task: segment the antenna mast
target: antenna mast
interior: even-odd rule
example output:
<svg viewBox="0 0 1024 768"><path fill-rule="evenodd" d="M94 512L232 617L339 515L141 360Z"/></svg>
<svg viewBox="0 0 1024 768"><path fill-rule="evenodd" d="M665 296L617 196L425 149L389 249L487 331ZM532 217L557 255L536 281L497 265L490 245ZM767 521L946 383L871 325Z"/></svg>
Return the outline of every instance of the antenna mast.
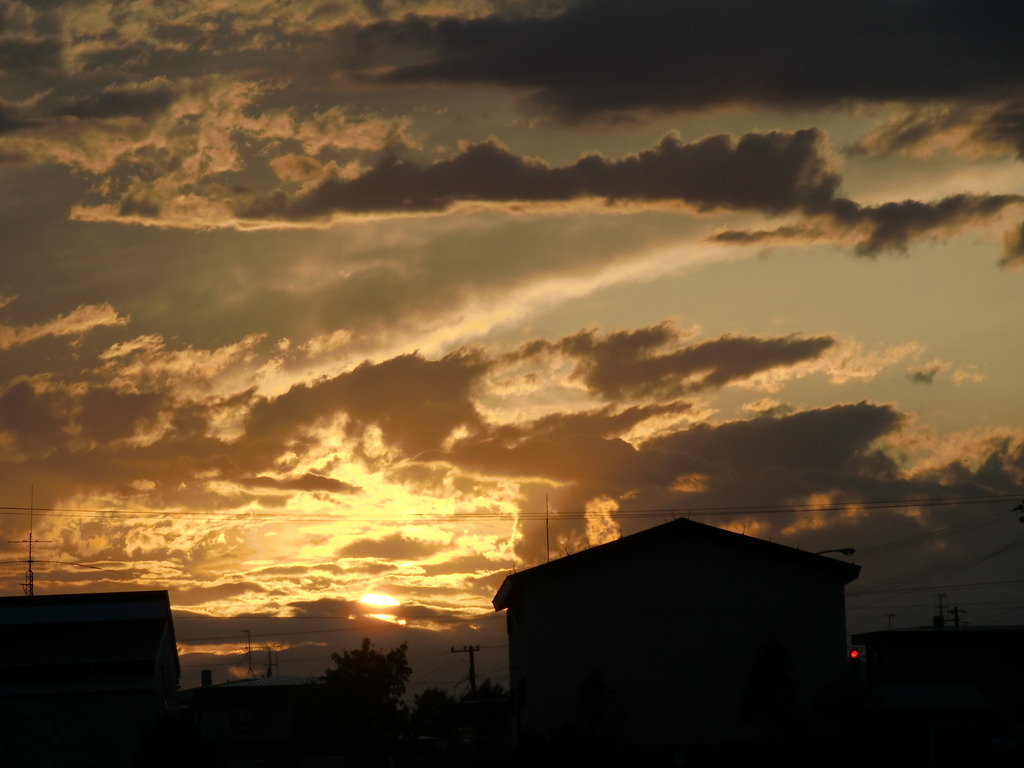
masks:
<svg viewBox="0 0 1024 768"><path fill-rule="evenodd" d="M251 630L246 629L241 631L246 635L246 653L248 664L247 680L255 677L252 664Z"/></svg>
<svg viewBox="0 0 1024 768"><path fill-rule="evenodd" d="M31 489L30 506L30 531L27 540L14 541L8 540L8 543L28 543L28 551L27 570L25 574L25 580L21 585L26 596L34 596L33 547L33 543L51 543L51 540L38 540L33 538L34 520L34 484Z"/></svg>

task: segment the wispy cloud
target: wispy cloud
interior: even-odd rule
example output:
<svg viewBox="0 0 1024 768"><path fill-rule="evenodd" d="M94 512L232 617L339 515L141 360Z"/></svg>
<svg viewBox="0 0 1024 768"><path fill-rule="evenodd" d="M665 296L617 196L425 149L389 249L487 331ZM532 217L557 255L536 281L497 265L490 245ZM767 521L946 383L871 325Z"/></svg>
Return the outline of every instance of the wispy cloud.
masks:
<svg viewBox="0 0 1024 768"><path fill-rule="evenodd" d="M130 323L130 318L120 315L116 309L107 303L98 305L83 305L70 312L42 323L20 326L0 325L0 351L29 343L47 337L80 337L97 328L108 326L122 326Z"/></svg>

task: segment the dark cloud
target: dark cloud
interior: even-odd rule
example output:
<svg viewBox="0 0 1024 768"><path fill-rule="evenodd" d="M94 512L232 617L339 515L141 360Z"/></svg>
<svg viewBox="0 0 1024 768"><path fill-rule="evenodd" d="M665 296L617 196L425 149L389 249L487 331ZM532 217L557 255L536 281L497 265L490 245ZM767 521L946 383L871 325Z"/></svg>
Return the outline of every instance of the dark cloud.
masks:
<svg viewBox="0 0 1024 768"><path fill-rule="evenodd" d="M976 461L970 463L966 457L925 472L918 477L921 482L928 482L964 495L983 493L1018 493L1024 482L1024 442L1006 437L994 437Z"/></svg>
<svg viewBox="0 0 1024 768"><path fill-rule="evenodd" d="M728 336L679 349L664 349L668 345L679 346L679 333L667 323L634 331L616 332L600 338L589 330L560 341L561 350L580 359L575 374L600 396L614 400L630 397L673 397L710 388L717 388L771 369L815 359L835 344L834 338L822 337L799 339L794 337L766 338Z"/></svg>
<svg viewBox="0 0 1024 768"><path fill-rule="evenodd" d="M642 409L632 409L625 419L607 409L583 414L550 416L522 427L502 427L483 437L459 441L443 458L463 468L496 476L545 478L561 482L612 483L613 479L628 476L637 470L636 451L629 443L614 435L631 423L638 423L655 412Z"/></svg>
<svg viewBox="0 0 1024 768"><path fill-rule="evenodd" d="M985 195L959 194L931 203L908 200L872 206L861 206L845 201L839 201L831 207L830 216L841 226L867 228L869 234L856 245L856 252L863 255L874 255L886 250L905 251L911 240L920 236L984 221L996 215L1007 207L1024 202L1024 195Z"/></svg>
<svg viewBox="0 0 1024 768"><path fill-rule="evenodd" d="M25 451L45 453L64 446L67 438L68 414L70 403L60 391L40 391L27 381L20 381L10 386L0 394L0 430L6 431L16 439L19 446Z"/></svg>
<svg viewBox="0 0 1024 768"><path fill-rule="evenodd" d="M587 411L551 414L525 424L506 424L489 427L486 439L511 446L520 445L524 439L535 440L559 441L576 437L599 438L617 437L627 432L648 419L669 414L684 413L690 407L687 403L670 402L663 404L631 407L619 410L611 406ZM477 444L477 439L471 437L461 441L467 445Z"/></svg>
<svg viewBox="0 0 1024 768"><path fill-rule="evenodd" d="M244 486L294 491L319 492L350 494L355 494L361 491L359 487L339 480L314 473L308 472L296 478L277 479L265 476L260 476L252 478L245 478L240 481Z"/></svg>
<svg viewBox="0 0 1024 768"><path fill-rule="evenodd" d="M118 215L125 217L136 217L144 219L158 219L162 210L162 205L157 200L149 199L144 195L135 195L128 193L119 201L118 208Z"/></svg>
<svg viewBox="0 0 1024 768"><path fill-rule="evenodd" d="M153 393L123 393L104 388L92 388L81 397L78 419L84 438L98 442L102 442L131 437L139 426L155 419L165 402L160 395Z"/></svg>
<svg viewBox="0 0 1024 768"><path fill-rule="evenodd" d="M770 230L726 230L715 234L708 240L726 244L763 244L784 243L791 240L813 240L824 237L841 239L848 236L855 238L855 252L860 255L874 256L887 251L905 252L914 239L955 234L961 230L986 223L1007 208L1024 203L1024 196L1013 194L991 195L959 194L931 202L908 200L866 206L847 199L837 198L804 211L810 218L807 224L788 225ZM1013 238L1007 240L1006 254L1013 253ZM1013 260L1004 256L1003 263Z"/></svg>
<svg viewBox="0 0 1024 768"><path fill-rule="evenodd" d="M247 594L259 594L267 591L265 586L254 582L236 582L234 583L184 588L170 586L171 600L175 606L201 605L212 600L222 600Z"/></svg>
<svg viewBox="0 0 1024 768"><path fill-rule="evenodd" d="M939 148L971 155L1014 154L1024 160L1024 101L1016 99L1001 103L979 105L968 101L949 104L934 104L914 107L867 135L846 150L851 154L868 154L878 156L897 154L934 154Z"/></svg>
<svg viewBox="0 0 1024 768"><path fill-rule="evenodd" d="M355 601L333 598L322 598L314 601L296 601L288 604L294 616L314 618L321 617L327 617L346 618L359 604Z"/></svg>
<svg viewBox="0 0 1024 768"><path fill-rule="evenodd" d="M709 239L710 241L728 244L750 244L780 242L791 238L804 239L821 233L820 231L805 225L786 225L770 230L747 231L735 230L725 230L716 234Z"/></svg>
<svg viewBox="0 0 1024 768"><path fill-rule="evenodd" d="M658 439L644 445L644 457L676 457L680 464L698 472L718 467L727 468L726 475L749 477L779 469L789 472L825 473L839 475L843 473L860 474L869 467L873 472L878 468L867 458L872 443L902 425L903 417L890 406L861 402L795 413L782 417L761 416L751 420L728 422L715 426L702 423L675 434Z"/></svg>
<svg viewBox="0 0 1024 768"><path fill-rule="evenodd" d="M674 203L701 210L753 210L771 215L794 211L807 221L762 231L723 230L710 239L722 243L764 243L825 237L855 238L855 251L864 256L890 251L905 251L915 238L953 234L991 219L1009 206L1024 202L1022 195L957 194L930 203L913 199L866 206L836 195L841 179L829 163L823 135L814 129L791 132L746 133L737 139L720 134L685 145L671 134L649 149L616 161L590 154L571 165L557 168L513 155L494 141L470 146L454 157L426 166L392 158L354 179L327 178L310 190L292 197L282 192L267 197L236 190L237 215L242 219L299 220L325 219L335 214L442 212L460 203L559 203L590 198L605 200L609 205ZM145 208L145 215L156 215L158 210Z"/></svg>
<svg viewBox="0 0 1024 768"><path fill-rule="evenodd" d="M24 128L29 127L33 125L33 121L26 119L21 115L21 111L14 105L7 103L0 99L0 135Z"/></svg>
<svg viewBox="0 0 1024 768"><path fill-rule="evenodd" d="M937 374L941 371L940 367L936 366L931 368L914 370L908 373L908 377L910 381L916 384L932 384Z"/></svg>
<svg viewBox="0 0 1024 768"><path fill-rule="evenodd" d="M321 567L317 566L295 565L297 566L275 566L264 568L259 568L249 571L253 575L271 575L294 576L296 577L305 576L315 570L321 570Z"/></svg>
<svg viewBox="0 0 1024 768"><path fill-rule="evenodd" d="M539 427L525 427L518 441L507 434L484 441L460 441L448 456L449 461L472 471L535 478L540 488L546 478L555 483L524 501L524 510L544 510L548 494L559 534L567 542L584 543L582 512L591 501L607 498L625 510L685 510L795 504L818 495L855 501L867 498L902 498L936 491L933 483L910 483L902 477L898 461L878 447L878 441L899 431L905 417L891 406L863 402L812 410L759 416L715 425L701 423L672 430L634 446L616 437L600 437L591 432L543 434ZM526 518L517 551L526 562L536 562L545 548L543 524L530 523ZM648 517L612 514L612 520L625 533L650 525Z"/></svg>
<svg viewBox="0 0 1024 768"><path fill-rule="evenodd" d="M429 576L445 575L455 573L468 573L487 572L487 576L482 576L479 580L490 582L497 566L496 561L482 555L472 555L468 556L458 557L439 563L422 565L421 569L424 575ZM505 571L499 571L501 576L505 576Z"/></svg>
<svg viewBox="0 0 1024 768"><path fill-rule="evenodd" d="M516 156L494 142L471 145L454 157L426 166L391 158L355 179L328 178L307 192L290 198L282 192L265 198L238 192L237 215L243 219L306 220L326 217L333 213L404 212L439 212L461 202L562 202L592 197L611 202L669 202L685 204L701 210L746 209L774 213L826 205L840 182L824 155L824 136L816 130L752 132L735 139L721 134L685 144L671 134L651 148L615 161L592 153L572 165L559 168Z"/></svg>
<svg viewBox="0 0 1024 768"><path fill-rule="evenodd" d="M270 441L270 451L276 451L288 436L295 435L318 419L345 412L349 417L344 430L357 438L370 426L378 427L387 443L399 448L408 456L439 447L456 427L476 428L480 423L480 417L471 401L471 394L489 364L479 355L464 351L451 354L437 361L428 361L417 355L403 355L378 364L364 363L353 370L328 380L309 385L296 385L277 399L260 401L253 407L247 426L248 438L258 441Z"/></svg>
<svg viewBox="0 0 1024 768"><path fill-rule="evenodd" d="M134 87L110 87L99 93L72 102L57 111L57 115L89 118L109 118L127 116L147 118L164 111L174 103L177 93L168 81L162 79L156 82Z"/></svg>
<svg viewBox="0 0 1024 768"><path fill-rule="evenodd" d="M404 536L399 531L383 538L377 539L359 539L337 551L340 557L377 558L394 561L425 559L445 549L447 544L420 540Z"/></svg>
<svg viewBox="0 0 1024 768"><path fill-rule="evenodd" d="M61 47L57 39L37 39L26 37L8 37L0 39L0 72L5 71L15 73L23 73L41 70L55 70L60 67Z"/></svg>
<svg viewBox="0 0 1024 768"><path fill-rule="evenodd" d="M1024 26L1024 9L1013 3L948 0L896 3L880 0L830 5L826 13L815 0L784 0L768 4L753 0L701 0L683 3L672 0L587 0L568 7L563 14L545 18L408 19L369 26L360 33L365 47L388 46L422 51L422 61L397 67L382 77L394 83L486 83L530 90L534 102L569 119L641 109L666 111L742 103L783 106L828 104L850 100L917 100L1018 92L1024 70L1024 55L1015 32Z"/></svg>

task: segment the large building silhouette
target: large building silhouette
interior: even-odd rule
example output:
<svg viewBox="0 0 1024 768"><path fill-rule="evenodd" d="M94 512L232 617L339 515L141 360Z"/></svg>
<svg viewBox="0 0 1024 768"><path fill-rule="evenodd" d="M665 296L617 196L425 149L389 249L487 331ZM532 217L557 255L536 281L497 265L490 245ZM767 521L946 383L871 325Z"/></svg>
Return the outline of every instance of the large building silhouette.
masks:
<svg viewBox="0 0 1024 768"><path fill-rule="evenodd" d="M0 597L0 765L36 768L116 767L134 765L161 723L174 708L180 669L167 591L140 591L111 593Z"/></svg>
<svg viewBox="0 0 1024 768"><path fill-rule="evenodd" d="M845 585L858 577L858 565L687 520L680 519L507 576L492 602L497 610L506 610L515 725L519 738L555 738L570 732L587 739L658 748L691 743L757 739L773 729L802 727L815 717L816 701L843 687L846 672Z"/></svg>

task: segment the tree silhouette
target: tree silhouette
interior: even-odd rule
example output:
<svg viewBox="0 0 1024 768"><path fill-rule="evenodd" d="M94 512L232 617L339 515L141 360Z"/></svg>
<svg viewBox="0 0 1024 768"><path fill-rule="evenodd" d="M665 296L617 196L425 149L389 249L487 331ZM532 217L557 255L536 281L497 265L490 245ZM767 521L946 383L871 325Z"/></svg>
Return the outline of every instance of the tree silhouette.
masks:
<svg viewBox="0 0 1024 768"><path fill-rule="evenodd" d="M414 697L413 706L410 722L412 734L418 737L450 737L454 722L454 713L457 699L442 689L435 687L428 687Z"/></svg>
<svg viewBox="0 0 1024 768"><path fill-rule="evenodd" d="M331 729L335 735L343 738L347 752L357 765L367 765L384 756L390 751L405 729L408 713L402 699L412 670L407 661L407 647L405 643L385 653L374 647L369 638L364 638L360 648L330 654L335 666L324 673Z"/></svg>
<svg viewBox="0 0 1024 768"><path fill-rule="evenodd" d="M475 692L467 691L462 695L460 700L465 701L484 700L505 699L509 697L509 693L507 689L499 683L494 682L486 678L477 685Z"/></svg>

